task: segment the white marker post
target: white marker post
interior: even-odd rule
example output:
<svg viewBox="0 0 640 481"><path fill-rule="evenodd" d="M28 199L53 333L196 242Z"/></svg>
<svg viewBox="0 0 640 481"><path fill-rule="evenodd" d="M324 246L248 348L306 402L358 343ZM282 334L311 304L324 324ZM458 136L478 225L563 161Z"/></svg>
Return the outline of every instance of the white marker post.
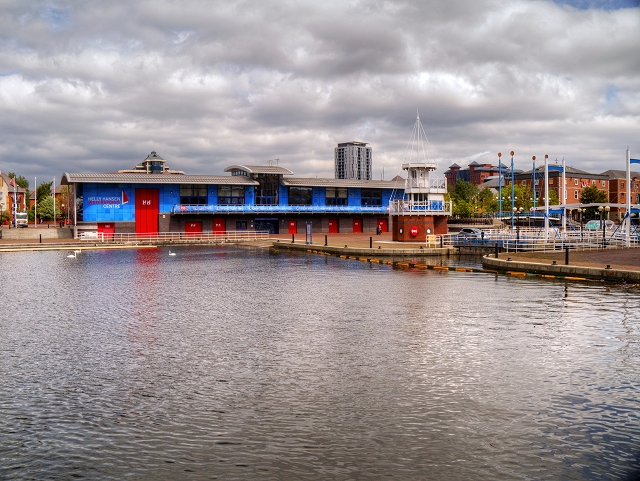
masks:
<svg viewBox="0 0 640 481"><path fill-rule="evenodd" d="M630 155L630 151L627 147L626 154L626 216L624 230L626 234L626 247L630 247L631 229L631 170L630 166L631 162Z"/></svg>
<svg viewBox="0 0 640 481"><path fill-rule="evenodd" d="M548 162L548 156L549 155L545 154L545 175L544 179L545 187L545 221L544 225L545 229L545 242L548 242L549 238L549 185Z"/></svg>
<svg viewBox="0 0 640 481"><path fill-rule="evenodd" d="M562 207L562 229L563 235L566 235L566 176L565 169L566 171L565 159L563 155L562 162L562 199L561 203Z"/></svg>

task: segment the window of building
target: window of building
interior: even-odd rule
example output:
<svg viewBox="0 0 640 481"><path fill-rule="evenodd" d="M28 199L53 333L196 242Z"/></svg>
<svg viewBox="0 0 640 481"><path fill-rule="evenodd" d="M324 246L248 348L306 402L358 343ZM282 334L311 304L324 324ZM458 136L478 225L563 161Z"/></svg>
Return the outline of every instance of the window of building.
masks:
<svg viewBox="0 0 640 481"><path fill-rule="evenodd" d="M270 174L253 174L252 178L260 183L256 188L255 195L255 205L279 205L279 179L278 175Z"/></svg>
<svg viewBox="0 0 640 481"><path fill-rule="evenodd" d="M522 185L525 186L527 185L527 181L526 180L522 180Z"/></svg>
<svg viewBox="0 0 640 481"><path fill-rule="evenodd" d="M289 205L312 205L312 187L289 187Z"/></svg>
<svg viewBox="0 0 640 481"><path fill-rule="evenodd" d="M244 204L245 195L244 186L218 185L218 205L240 205Z"/></svg>
<svg viewBox="0 0 640 481"><path fill-rule="evenodd" d="M604 181L602 181L601 184L602 187L605 187L606 186L606 182Z"/></svg>
<svg viewBox="0 0 640 481"><path fill-rule="evenodd" d="M625 183L623 182L621 182L621 188L624 189L625 187Z"/></svg>
<svg viewBox="0 0 640 481"><path fill-rule="evenodd" d="M574 185L577 185L575 186L579 185L579 181L578 179L574 179Z"/></svg>
<svg viewBox="0 0 640 481"><path fill-rule="evenodd" d="M576 190L574 192L574 199L579 199L579 192L580 191Z"/></svg>
<svg viewBox="0 0 640 481"><path fill-rule="evenodd" d="M348 188L338 188L330 187L326 189L326 205L331 206L340 206L348 204Z"/></svg>
<svg viewBox="0 0 640 481"><path fill-rule="evenodd" d="M592 180L592 185L595 186L596 186L596 181L594 180Z"/></svg>
<svg viewBox="0 0 640 481"><path fill-rule="evenodd" d="M245 220L240 220L236 221L236 230L247 230L247 221Z"/></svg>
<svg viewBox="0 0 640 481"><path fill-rule="evenodd" d="M184 205L205 205L208 203L207 186L205 185L201 185L185 184L180 186L180 203Z"/></svg>
<svg viewBox="0 0 640 481"><path fill-rule="evenodd" d="M362 189L361 198L361 206L382 206L382 194L381 189Z"/></svg>

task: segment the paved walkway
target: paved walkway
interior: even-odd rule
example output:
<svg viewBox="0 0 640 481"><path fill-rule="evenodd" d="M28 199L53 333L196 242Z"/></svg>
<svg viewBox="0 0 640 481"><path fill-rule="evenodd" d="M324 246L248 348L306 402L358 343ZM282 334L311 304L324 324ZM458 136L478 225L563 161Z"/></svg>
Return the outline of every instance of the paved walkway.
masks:
<svg viewBox="0 0 640 481"><path fill-rule="evenodd" d="M569 265L576 266L598 268L605 268L609 265L611 269L620 270L640 271L640 248L625 248L623 249L588 250L582 251L575 251L571 250L569 253ZM549 265L555 260L558 265L565 265L565 251L554 251L552 252L528 253L501 253L499 257L505 259L509 257L516 261L529 262Z"/></svg>
<svg viewBox="0 0 640 481"><path fill-rule="evenodd" d="M325 235L327 240L327 246L336 247L343 247L345 246L357 248L368 248L370 244L370 239L375 249L379 246L386 248L410 249L425 246L425 242L392 242L392 233L388 232L378 235L373 232L371 233L363 233L313 234L313 245L319 247L325 245ZM270 236L271 240L280 240L280 242L291 242L292 238L292 234L279 234ZM295 244L305 243L305 233L294 235Z"/></svg>

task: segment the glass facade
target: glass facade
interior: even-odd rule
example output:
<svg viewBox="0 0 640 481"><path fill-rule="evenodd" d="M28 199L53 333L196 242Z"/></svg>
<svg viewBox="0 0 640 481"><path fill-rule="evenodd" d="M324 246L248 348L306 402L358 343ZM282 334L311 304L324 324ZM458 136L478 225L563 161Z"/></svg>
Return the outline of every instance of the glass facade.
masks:
<svg viewBox="0 0 640 481"><path fill-rule="evenodd" d="M348 188L339 188L327 187L326 190L326 205L331 206L340 206L348 204Z"/></svg>
<svg viewBox="0 0 640 481"><path fill-rule="evenodd" d="M208 202L207 189L207 185L202 185L184 184L180 186L180 204L185 205L206 205Z"/></svg>
<svg viewBox="0 0 640 481"><path fill-rule="evenodd" d="M218 205L233 205L244 204L245 194L244 190L244 186L240 186L218 185Z"/></svg>
<svg viewBox="0 0 640 481"><path fill-rule="evenodd" d="M382 206L382 189L362 189L361 198L361 206Z"/></svg>
<svg viewBox="0 0 640 481"><path fill-rule="evenodd" d="M279 183L279 178L277 175L269 174L253 174L253 179L259 182L259 186L256 187L255 202L256 205L278 205L279 201L278 195Z"/></svg>
<svg viewBox="0 0 640 481"><path fill-rule="evenodd" d="M312 187L289 187L289 205L312 205Z"/></svg>

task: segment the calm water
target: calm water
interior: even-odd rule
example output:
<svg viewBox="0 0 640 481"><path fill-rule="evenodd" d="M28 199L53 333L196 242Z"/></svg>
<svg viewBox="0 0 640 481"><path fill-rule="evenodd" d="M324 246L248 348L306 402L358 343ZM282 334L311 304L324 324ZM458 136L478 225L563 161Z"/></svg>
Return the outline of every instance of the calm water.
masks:
<svg viewBox="0 0 640 481"><path fill-rule="evenodd" d="M501 277L484 274L406 270L331 257L281 254L235 248L190 248L169 257L168 250L87 251L70 260L61 252L1 254L3 315L0 321L0 479L9 479L331 479L497 479L568 480L636 479L640 469L640 290L632 287Z"/></svg>

